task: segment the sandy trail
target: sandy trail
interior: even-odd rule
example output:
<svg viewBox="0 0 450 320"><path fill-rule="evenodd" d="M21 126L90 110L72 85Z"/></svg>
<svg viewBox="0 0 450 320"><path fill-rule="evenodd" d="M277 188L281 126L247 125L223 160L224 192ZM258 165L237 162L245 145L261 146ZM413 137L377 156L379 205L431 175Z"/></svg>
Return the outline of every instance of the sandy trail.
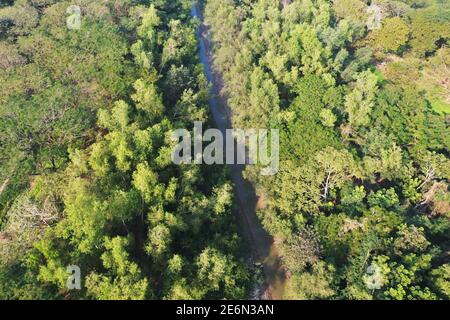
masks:
<svg viewBox="0 0 450 320"><path fill-rule="evenodd" d="M243 179L242 172L246 166L240 165L230 165L231 178L235 189L235 193L239 208L238 217L241 231L253 250L253 255L256 260L262 263L267 287L268 298L277 300L282 298L284 290L285 280L285 273L282 267L277 249L271 236L263 228L256 214L256 210L258 198L252 185ZM204 72L207 79L211 84L211 89L209 103L212 115L218 129L225 135L225 130L231 128L230 113L226 103L226 99L221 95L222 83L221 78L214 71L212 65L212 54L210 49L207 26L204 23L201 11L196 4L192 10L192 16L197 18L202 22L197 32L197 37L199 44L199 53L201 62L204 68Z"/></svg>

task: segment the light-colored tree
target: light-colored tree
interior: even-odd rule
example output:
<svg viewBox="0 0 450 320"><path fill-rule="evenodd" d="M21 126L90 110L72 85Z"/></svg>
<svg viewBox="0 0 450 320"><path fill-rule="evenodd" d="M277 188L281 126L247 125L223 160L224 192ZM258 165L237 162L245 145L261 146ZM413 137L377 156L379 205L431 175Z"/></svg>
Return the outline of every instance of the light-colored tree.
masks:
<svg viewBox="0 0 450 320"><path fill-rule="evenodd" d="M130 239L122 237L117 237L113 238L105 238L104 245L106 250L101 257L104 266L108 271L107 275L93 272L86 277L86 286L88 294L94 298L101 300L142 300L149 296L149 284L147 278L143 277L139 266L134 262L130 261L128 250L131 245Z"/></svg>
<svg viewBox="0 0 450 320"><path fill-rule="evenodd" d="M315 158L317 164L323 178L322 187L323 192L321 196L325 200L327 200L330 190L341 186L346 181L355 176L358 176L357 166L353 157L347 150L337 150L331 147L328 147L317 153Z"/></svg>
<svg viewBox="0 0 450 320"><path fill-rule="evenodd" d="M346 97L345 102L345 109L348 116L349 124L355 129L361 126L366 126L370 121L370 114L374 106L375 95L377 88L377 77L370 71L368 70L361 73L357 76L356 81L352 90Z"/></svg>

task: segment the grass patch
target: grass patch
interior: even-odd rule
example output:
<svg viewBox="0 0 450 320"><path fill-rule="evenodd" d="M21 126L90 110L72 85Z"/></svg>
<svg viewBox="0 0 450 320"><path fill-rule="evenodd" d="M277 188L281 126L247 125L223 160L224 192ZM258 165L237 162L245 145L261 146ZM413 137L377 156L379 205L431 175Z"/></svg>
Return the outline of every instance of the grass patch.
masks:
<svg viewBox="0 0 450 320"><path fill-rule="evenodd" d="M450 114L450 104L444 102L439 100L431 100L433 101L430 101L433 110L441 114Z"/></svg>
<svg viewBox="0 0 450 320"><path fill-rule="evenodd" d="M378 83L383 83L385 80L385 78L383 74L378 68L374 68L373 72L377 78Z"/></svg>

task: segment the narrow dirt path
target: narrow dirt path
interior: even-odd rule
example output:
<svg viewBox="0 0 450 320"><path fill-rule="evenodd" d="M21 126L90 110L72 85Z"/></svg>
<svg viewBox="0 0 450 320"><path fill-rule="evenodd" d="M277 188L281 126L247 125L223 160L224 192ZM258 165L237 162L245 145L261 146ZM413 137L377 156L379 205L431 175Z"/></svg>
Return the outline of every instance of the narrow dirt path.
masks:
<svg viewBox="0 0 450 320"><path fill-rule="evenodd" d="M272 237L264 230L256 214L256 208L258 200L253 186L245 180L242 175L245 166L241 165L230 165L231 177L234 184L236 197L239 209L238 215L241 231L253 250L255 260L262 262L267 289L267 293L266 298L275 299L281 299L283 295L285 282L285 274L281 264L279 254ZM196 4L192 10L192 16L197 18L202 22L197 32L197 37L199 44L199 51L201 63L203 64L205 76L212 85L210 97L209 101L211 112L218 129L225 135L225 130L231 128L230 113L226 103L226 99L220 95L222 86L219 75L215 74L212 67L212 54L210 49L207 26L204 23L201 11Z"/></svg>

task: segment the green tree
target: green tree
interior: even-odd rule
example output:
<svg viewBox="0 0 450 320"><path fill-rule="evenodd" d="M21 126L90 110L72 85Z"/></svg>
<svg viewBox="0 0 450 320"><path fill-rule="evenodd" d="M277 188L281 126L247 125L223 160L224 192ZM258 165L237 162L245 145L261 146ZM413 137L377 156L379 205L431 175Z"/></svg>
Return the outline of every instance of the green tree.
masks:
<svg viewBox="0 0 450 320"><path fill-rule="evenodd" d="M129 254L127 249L131 244L130 238L116 237L111 239L105 237L104 244L106 251L102 254L101 258L103 262L103 266L108 270L107 274L99 274L94 272L88 275L86 279L86 287L89 295L100 300L142 300L151 296L148 280L142 276L142 272L137 264L129 260Z"/></svg>
<svg viewBox="0 0 450 320"><path fill-rule="evenodd" d="M409 27L405 21L400 17L395 17L391 18L388 18L384 20L381 28L377 30L372 31L369 36L372 46L377 50L379 50L385 53L398 53L404 48L408 41L410 32Z"/></svg>

